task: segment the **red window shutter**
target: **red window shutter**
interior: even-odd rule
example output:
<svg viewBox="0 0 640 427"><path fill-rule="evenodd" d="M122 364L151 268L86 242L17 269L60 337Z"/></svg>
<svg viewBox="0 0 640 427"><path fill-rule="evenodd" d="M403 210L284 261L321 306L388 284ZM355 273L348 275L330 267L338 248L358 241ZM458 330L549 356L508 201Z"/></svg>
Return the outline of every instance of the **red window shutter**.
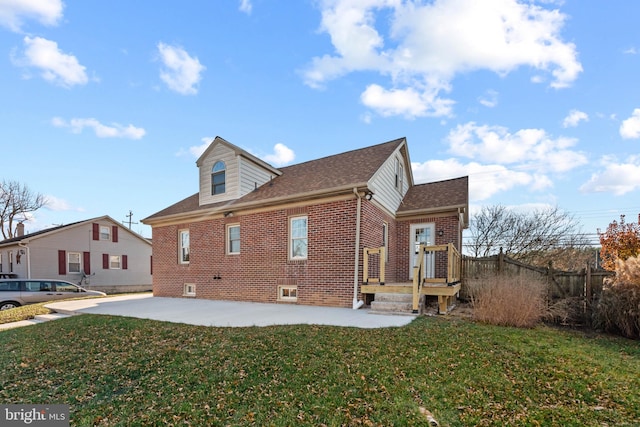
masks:
<svg viewBox="0 0 640 427"><path fill-rule="evenodd" d="M99 240L99 224L95 223L93 223L92 226L92 239L95 240Z"/></svg>
<svg viewBox="0 0 640 427"><path fill-rule="evenodd" d="M122 269L128 269L128 256L126 255L122 255Z"/></svg>
<svg viewBox="0 0 640 427"><path fill-rule="evenodd" d="M118 227L116 226L112 226L112 242L117 243L118 241Z"/></svg>
<svg viewBox="0 0 640 427"><path fill-rule="evenodd" d="M90 275L91 273L90 253L91 252L83 252L83 268L84 272L86 275Z"/></svg>
<svg viewBox="0 0 640 427"><path fill-rule="evenodd" d="M59 275L66 275L66 251L62 250L58 250L58 263Z"/></svg>
<svg viewBox="0 0 640 427"><path fill-rule="evenodd" d="M109 269L109 255L107 254L103 254L102 257L103 269Z"/></svg>

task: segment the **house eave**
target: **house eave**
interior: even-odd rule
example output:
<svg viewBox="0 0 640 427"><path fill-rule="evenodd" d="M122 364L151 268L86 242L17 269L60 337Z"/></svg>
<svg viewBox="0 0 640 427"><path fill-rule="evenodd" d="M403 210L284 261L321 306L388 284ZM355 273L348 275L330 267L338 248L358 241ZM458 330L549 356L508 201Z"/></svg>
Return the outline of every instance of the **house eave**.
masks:
<svg viewBox="0 0 640 427"><path fill-rule="evenodd" d="M396 213L396 219L402 219L412 217L445 213L458 212L462 209L466 210L468 205L462 204L454 205L437 207L433 208L417 209L402 211Z"/></svg>
<svg viewBox="0 0 640 427"><path fill-rule="evenodd" d="M181 222L193 221L197 221L227 214L231 212L235 214L239 214L243 211L259 208L263 209L297 202L303 202L315 200L320 200L337 196L349 194L355 191L362 193L368 189L367 183L360 183L356 184L351 184L338 187L272 198L264 200L259 200L241 203L237 203L231 202L224 205L201 209L154 218L152 220L144 219L140 222L150 226Z"/></svg>

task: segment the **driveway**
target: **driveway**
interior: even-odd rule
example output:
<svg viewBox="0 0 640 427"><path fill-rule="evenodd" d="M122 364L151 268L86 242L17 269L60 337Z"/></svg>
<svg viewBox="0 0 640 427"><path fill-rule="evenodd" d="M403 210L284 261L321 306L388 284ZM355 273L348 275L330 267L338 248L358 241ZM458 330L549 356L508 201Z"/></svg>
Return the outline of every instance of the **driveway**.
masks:
<svg viewBox="0 0 640 427"><path fill-rule="evenodd" d="M414 316L370 314L367 309L358 309L306 306L299 305L222 301L198 299L155 297L151 294L134 294L130 295L49 303L46 307L63 314L99 314L123 316L205 326L228 327L238 327L307 324L367 328L400 327L408 324L413 320Z"/></svg>

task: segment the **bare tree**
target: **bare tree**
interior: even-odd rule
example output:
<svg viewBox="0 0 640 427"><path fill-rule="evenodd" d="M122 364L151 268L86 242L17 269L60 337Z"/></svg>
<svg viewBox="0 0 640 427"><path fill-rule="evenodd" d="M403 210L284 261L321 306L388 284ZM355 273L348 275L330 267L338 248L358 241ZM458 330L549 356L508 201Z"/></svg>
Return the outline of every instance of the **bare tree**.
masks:
<svg viewBox="0 0 640 427"><path fill-rule="evenodd" d="M473 216L470 222L470 228L471 238L467 246L473 256L482 257L496 254L502 249L504 253L512 258L525 262L537 265L545 265L550 260L572 269L576 263L581 267L585 265L586 257L591 256L587 249L591 246L589 240L581 230L579 223L570 215L556 207L534 210L527 212L520 212L500 205L496 206L486 206ZM576 253L586 253L576 261ZM562 259L565 255L572 259Z"/></svg>
<svg viewBox="0 0 640 427"><path fill-rule="evenodd" d="M45 196L39 193L32 192L27 186L15 181L11 181L3 180L0 186L0 227L4 239L9 239L15 237L15 226L19 223L27 219L27 214L31 213L47 205L47 200Z"/></svg>

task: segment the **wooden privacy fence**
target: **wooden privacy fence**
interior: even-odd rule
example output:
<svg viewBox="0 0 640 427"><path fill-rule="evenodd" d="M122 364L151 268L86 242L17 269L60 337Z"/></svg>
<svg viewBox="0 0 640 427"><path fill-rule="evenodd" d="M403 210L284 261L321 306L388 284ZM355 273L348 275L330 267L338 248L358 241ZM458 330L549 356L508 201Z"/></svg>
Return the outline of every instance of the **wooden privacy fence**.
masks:
<svg viewBox="0 0 640 427"><path fill-rule="evenodd" d="M465 297L465 283L475 278L485 277L489 275L500 275L519 276L523 275L544 281L548 286L547 290L550 305L564 300L572 305L572 311L579 313L582 319L572 319L590 323L593 305L597 302L603 287L604 280L615 275L614 272L593 269L592 265L587 265L579 271L565 271L555 270L551 263L545 268L528 265L508 257L501 252L497 255L480 258L462 256L462 293Z"/></svg>

